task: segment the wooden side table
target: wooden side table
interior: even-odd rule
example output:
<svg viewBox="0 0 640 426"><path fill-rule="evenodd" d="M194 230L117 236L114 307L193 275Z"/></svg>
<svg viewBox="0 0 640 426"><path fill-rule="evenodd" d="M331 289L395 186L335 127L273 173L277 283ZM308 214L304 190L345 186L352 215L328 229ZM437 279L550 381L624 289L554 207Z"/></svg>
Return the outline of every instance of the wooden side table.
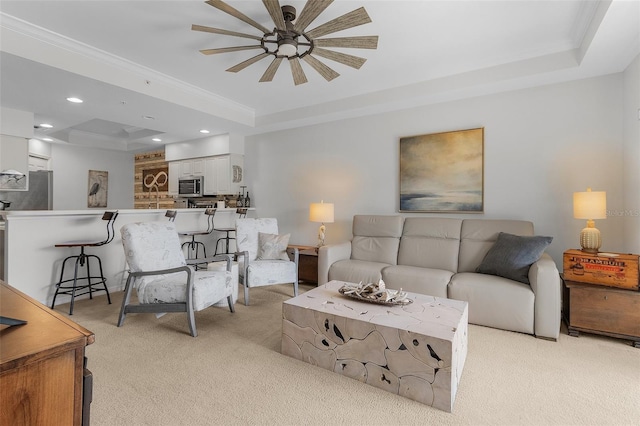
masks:
<svg viewBox="0 0 640 426"><path fill-rule="evenodd" d="M596 284L583 283L563 280L563 317L568 327L569 336L577 337L581 331L624 339L631 340L634 347L640 348L640 292L636 291L604 286Z"/></svg>
<svg viewBox="0 0 640 426"><path fill-rule="evenodd" d="M298 245L288 245L292 248L298 248L299 254L298 276L299 280L309 283L313 283L317 285L318 281L318 255L316 246Z"/></svg>

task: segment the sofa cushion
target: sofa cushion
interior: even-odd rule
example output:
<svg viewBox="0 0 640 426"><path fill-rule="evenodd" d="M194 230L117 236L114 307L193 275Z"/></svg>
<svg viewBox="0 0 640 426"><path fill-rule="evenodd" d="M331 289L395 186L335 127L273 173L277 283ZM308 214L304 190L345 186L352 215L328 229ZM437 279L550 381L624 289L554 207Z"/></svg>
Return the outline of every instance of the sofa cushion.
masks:
<svg viewBox="0 0 640 426"><path fill-rule="evenodd" d="M382 277L385 282L387 288L406 291L438 297L447 298L447 286L454 272L444 270L410 266L397 265L385 267L382 271Z"/></svg>
<svg viewBox="0 0 640 426"><path fill-rule="evenodd" d="M529 284L529 280L528 275L530 266L540 258L546 248L552 241L553 237L537 236L519 236L507 233L500 232L497 240L488 252L482 262L476 270L476 272L500 276L524 283Z"/></svg>
<svg viewBox="0 0 640 426"><path fill-rule="evenodd" d="M381 270L390 265L386 263L374 262L355 260L342 260L334 263L330 268L328 276L328 280L336 280L354 283L358 283L361 281L364 283L378 282L382 277Z"/></svg>
<svg viewBox="0 0 640 426"><path fill-rule="evenodd" d="M355 215L353 221L353 236L391 237L398 238L402 235L403 225L403 216L368 215Z"/></svg>
<svg viewBox="0 0 640 426"><path fill-rule="evenodd" d="M400 243L398 255L398 265L402 265L445 270L457 272L460 236L462 219L417 217L415 218L406 218Z"/></svg>
<svg viewBox="0 0 640 426"><path fill-rule="evenodd" d="M351 256L351 260L357 260L383 263L397 265L397 260L399 241L402 234L403 217L399 216L355 215L353 223L353 234Z"/></svg>
<svg viewBox="0 0 640 426"><path fill-rule="evenodd" d="M474 272L497 239L499 232L505 232L516 235L530 236L533 235L533 223L528 221L510 220L470 219L464 219L462 225L460 247L457 272Z"/></svg>
<svg viewBox="0 0 640 426"><path fill-rule="evenodd" d="M530 286L525 284L497 276L474 273L458 273L453 276L448 287L448 297L452 299L467 301L469 305L469 323L530 334L534 334L534 309L535 295Z"/></svg>

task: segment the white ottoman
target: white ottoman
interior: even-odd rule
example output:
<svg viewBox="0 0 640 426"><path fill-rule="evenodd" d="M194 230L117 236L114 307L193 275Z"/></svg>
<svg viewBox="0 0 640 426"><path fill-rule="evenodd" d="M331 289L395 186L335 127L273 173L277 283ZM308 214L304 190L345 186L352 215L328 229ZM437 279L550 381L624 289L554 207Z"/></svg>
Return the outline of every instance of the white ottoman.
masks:
<svg viewBox="0 0 640 426"><path fill-rule="evenodd" d="M231 270L233 283L235 283L232 288L232 297L234 304L237 302L238 294L239 277L238 268L238 263L232 260L232 266ZM207 268L208 271L226 271L226 262L221 261L219 262L214 262L208 263ZM225 297L225 299L213 305L215 306L228 307L228 303Z"/></svg>

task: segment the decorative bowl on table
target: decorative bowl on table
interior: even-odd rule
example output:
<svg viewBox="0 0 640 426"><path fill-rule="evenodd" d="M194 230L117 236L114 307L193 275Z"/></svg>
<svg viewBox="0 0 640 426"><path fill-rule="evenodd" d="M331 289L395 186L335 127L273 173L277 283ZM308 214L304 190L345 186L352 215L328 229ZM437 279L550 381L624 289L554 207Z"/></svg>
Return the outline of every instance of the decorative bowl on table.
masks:
<svg viewBox="0 0 640 426"><path fill-rule="evenodd" d="M386 305L406 305L411 303L414 301L407 297L407 293L402 291L402 289L398 290L386 289L386 285L382 279L377 283L372 283L364 284L361 282L357 284L351 283L346 283L337 291L344 295L357 300Z"/></svg>

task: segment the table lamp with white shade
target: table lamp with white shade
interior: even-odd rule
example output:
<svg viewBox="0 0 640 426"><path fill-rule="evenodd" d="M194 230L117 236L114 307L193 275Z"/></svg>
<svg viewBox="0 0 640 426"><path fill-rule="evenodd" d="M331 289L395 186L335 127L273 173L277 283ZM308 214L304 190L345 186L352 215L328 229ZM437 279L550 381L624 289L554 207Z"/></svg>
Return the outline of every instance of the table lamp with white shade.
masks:
<svg viewBox="0 0 640 426"><path fill-rule="evenodd" d="M324 245L325 235L325 229L326 231L325 223L334 223L334 203L325 203L322 201L319 203L311 203L309 211L309 220L313 222L317 222L321 224L318 231L318 242L317 246L320 247Z"/></svg>
<svg viewBox="0 0 640 426"><path fill-rule="evenodd" d="M600 232L595 226L594 219L606 219L606 192L602 191L593 191L588 187L586 192L575 192L573 196L574 218L581 219L587 219L587 226L580 232L580 243L583 251L591 253L597 253L602 244L602 240Z"/></svg>

